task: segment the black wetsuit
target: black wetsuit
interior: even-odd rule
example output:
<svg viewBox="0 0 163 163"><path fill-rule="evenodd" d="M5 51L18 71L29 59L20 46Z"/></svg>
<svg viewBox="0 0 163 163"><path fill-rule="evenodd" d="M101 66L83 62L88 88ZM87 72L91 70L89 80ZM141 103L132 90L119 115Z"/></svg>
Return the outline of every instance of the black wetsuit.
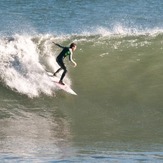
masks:
<svg viewBox="0 0 163 163"><path fill-rule="evenodd" d="M57 56L56 60L58 64L61 68L58 69L55 73L55 74L59 72L59 71L63 69L64 71L61 77L60 81L62 81L67 72L67 69L63 61L63 59L67 56L69 56L69 60L71 61L70 54L71 56L71 52L69 48L70 47L64 47L58 44L55 44L61 48L63 48L63 49L59 55Z"/></svg>

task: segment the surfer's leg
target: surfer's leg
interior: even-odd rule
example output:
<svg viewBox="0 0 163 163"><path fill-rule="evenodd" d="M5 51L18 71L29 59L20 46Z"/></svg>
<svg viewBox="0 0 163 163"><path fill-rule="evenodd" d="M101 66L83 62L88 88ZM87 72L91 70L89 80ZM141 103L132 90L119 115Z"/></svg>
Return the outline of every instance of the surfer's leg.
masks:
<svg viewBox="0 0 163 163"><path fill-rule="evenodd" d="M56 76L56 74L60 72L62 69L63 68L59 68L53 75Z"/></svg>
<svg viewBox="0 0 163 163"><path fill-rule="evenodd" d="M61 76L59 83L63 85L65 85L63 82L63 78L64 78L67 72L67 69L64 64L63 70L64 70Z"/></svg>
<svg viewBox="0 0 163 163"><path fill-rule="evenodd" d="M63 65L63 61L62 60L57 58L56 61L60 67L53 75L56 76L57 72L58 74L62 69Z"/></svg>
<svg viewBox="0 0 163 163"><path fill-rule="evenodd" d="M67 72L67 69L64 69L64 73L63 71L61 78L60 79L61 82L65 76Z"/></svg>

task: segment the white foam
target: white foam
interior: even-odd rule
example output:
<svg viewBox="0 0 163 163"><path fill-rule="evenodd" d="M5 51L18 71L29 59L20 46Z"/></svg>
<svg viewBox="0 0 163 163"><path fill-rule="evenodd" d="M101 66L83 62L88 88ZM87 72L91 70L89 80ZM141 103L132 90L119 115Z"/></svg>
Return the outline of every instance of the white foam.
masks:
<svg viewBox="0 0 163 163"><path fill-rule="evenodd" d="M44 69L44 65L40 63L40 58L41 54L37 44L32 41L32 37L27 35L17 35L10 39L1 39L0 42L0 76L3 81L5 85L16 91L20 93L25 94L29 97L36 97L43 93L43 94L50 95L50 96L54 94L57 89L55 85L49 78ZM43 57L45 61L47 58L47 63L53 70L57 68L57 64L51 50L48 50L51 48L49 43L47 42L43 45L44 53Z"/></svg>
<svg viewBox="0 0 163 163"><path fill-rule="evenodd" d="M80 33L79 34L79 35L86 36L97 35L101 35L102 37L109 36L116 36L114 35L123 36L127 35L131 36L146 35L154 36L160 34L162 34L163 32L163 28L157 28L159 27L151 28L141 28L134 26L136 27L128 27L119 23L116 23L116 24L109 28L107 27L101 26L91 27L84 30Z"/></svg>

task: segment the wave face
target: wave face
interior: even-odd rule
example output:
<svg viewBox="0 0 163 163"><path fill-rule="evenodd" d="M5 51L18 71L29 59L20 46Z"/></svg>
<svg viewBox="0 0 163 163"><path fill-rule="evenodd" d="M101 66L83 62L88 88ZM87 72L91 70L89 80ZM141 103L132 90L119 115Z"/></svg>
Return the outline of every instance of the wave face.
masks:
<svg viewBox="0 0 163 163"><path fill-rule="evenodd" d="M162 71L163 67L162 63L163 59L162 50L163 45L161 32L157 34L148 34L147 32L135 34L103 35L93 35L78 38L79 44L79 51L76 57L79 64L77 70L73 72L75 74L73 78L75 88L80 96L78 102L83 106L79 108L91 109L89 110L96 113L82 121L91 123L96 128L108 138L107 136L114 140L118 137L120 139L121 135L125 140L125 133L127 138L152 139L157 138L161 140L162 130L156 130L161 128L160 124L163 122L161 108L163 107L162 96L163 91L162 87L163 79L163 75ZM93 129L89 128L87 128L91 137ZM96 131L93 135L99 135ZM80 134L82 135L81 129L79 129ZM103 133L104 129L107 133Z"/></svg>
<svg viewBox="0 0 163 163"><path fill-rule="evenodd" d="M98 133L91 130L96 126L100 132L100 136L104 137L114 139L118 133L123 137L123 130L128 129L128 138L143 138L147 137L153 139L161 140L162 130L157 130L163 122L161 109L163 105L162 99L163 89L162 90L163 76L162 71L163 67L162 62L163 58L162 53L162 33L158 31L153 34L146 33L128 34L95 33L85 32L80 34L56 36L52 35L38 35L34 36L16 35L14 37L2 38L0 46L1 60L0 72L1 76L1 94L4 94L4 86L7 87L6 94L10 94L12 89L18 97L24 95L32 98L36 97L41 99L42 95L54 97L58 102L63 99L62 95L71 96L57 89L54 83L50 81L47 75L46 70L53 72L58 68L55 58L60 51L51 41L58 42L63 45L67 45L71 42L77 42L78 48L74 55L74 57L78 65L75 70L67 60L66 62L69 70L64 82L72 84L72 88L79 94L72 107L71 100L65 101L65 107L70 108L74 107L78 109L79 113L73 113L76 115L73 119L78 127L78 121L81 117L83 108L96 113L89 118L85 116L83 122L87 127L80 130L76 129L78 139L82 139L83 133L87 132L87 135L92 135L92 131L98 138ZM112 130L112 127L117 128L121 123L121 127L118 131ZM101 128L106 121L105 129ZM40 101L40 106L45 104ZM92 123L91 128L89 128L89 123ZM152 126L152 134L149 126ZM48 102L52 101L49 97ZM100 118L106 119L104 121ZM141 123L142 127L139 126ZM100 121L96 119L101 119Z"/></svg>
<svg viewBox="0 0 163 163"><path fill-rule="evenodd" d="M64 79L70 85L72 79L76 82L83 83L86 87L88 83L93 83L93 85L88 85L88 90L93 89L98 93L104 91L101 89L109 88L115 93L122 92L122 88L125 93L131 93L140 94L144 97L151 96L149 92L150 90L152 94L158 95L158 90L160 91L162 80L162 39L161 41L162 34L161 30L152 30L151 32L147 31L146 32L138 31L136 33L130 32L130 29L128 30L118 26L114 32L112 32L104 28L99 28L91 32L84 32L78 34L55 36L50 34L42 35L43 34L33 36L27 35L15 35L11 37L2 37L0 40L0 50L1 64L0 68L2 84L19 93L24 94L30 97L37 97L43 94L53 96L57 89L54 84L49 78L46 73L46 70L53 72L58 68L55 58L61 50L52 43L54 41L64 45L68 46L70 42L75 42L78 44L78 48L74 55L75 58L79 65L75 71L67 61L66 63L70 70L69 75ZM83 85L79 87L79 91L83 89ZM146 89L141 93L142 89ZM70 79L70 75L73 75Z"/></svg>

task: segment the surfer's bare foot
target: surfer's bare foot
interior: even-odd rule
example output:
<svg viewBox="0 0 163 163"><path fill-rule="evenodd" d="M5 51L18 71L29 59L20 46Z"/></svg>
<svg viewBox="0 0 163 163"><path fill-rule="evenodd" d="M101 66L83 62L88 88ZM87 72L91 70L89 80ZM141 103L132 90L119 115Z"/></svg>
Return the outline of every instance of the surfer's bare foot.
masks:
<svg viewBox="0 0 163 163"><path fill-rule="evenodd" d="M64 85L66 85L61 81L59 81L59 84Z"/></svg>

